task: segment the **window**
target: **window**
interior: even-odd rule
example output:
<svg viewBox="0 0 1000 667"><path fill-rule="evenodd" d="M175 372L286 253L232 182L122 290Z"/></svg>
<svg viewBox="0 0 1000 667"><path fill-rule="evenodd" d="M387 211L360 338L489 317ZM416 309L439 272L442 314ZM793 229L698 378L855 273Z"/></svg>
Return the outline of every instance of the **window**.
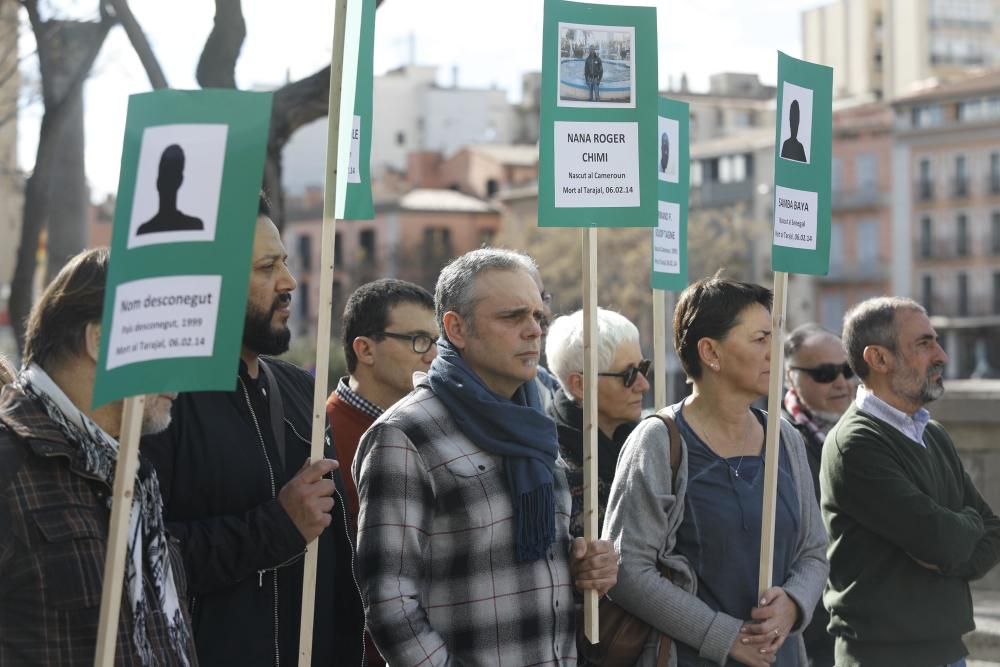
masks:
<svg viewBox="0 0 1000 667"><path fill-rule="evenodd" d="M1000 314L1000 271L993 273L993 314Z"/></svg>
<svg viewBox="0 0 1000 667"><path fill-rule="evenodd" d="M993 211L991 217L991 252L995 255L1000 254L1000 211Z"/></svg>
<svg viewBox="0 0 1000 667"><path fill-rule="evenodd" d="M423 253L424 264L429 268L436 270L453 256L452 244L450 234L450 229L446 228L434 228L430 227L424 229Z"/></svg>
<svg viewBox="0 0 1000 667"><path fill-rule="evenodd" d="M334 253L334 267L342 267L342 259L343 255L342 250L342 234L338 232L335 234Z"/></svg>
<svg viewBox="0 0 1000 667"><path fill-rule="evenodd" d="M304 273L310 271L312 267L311 238L308 234L300 234L297 239L298 251L299 258L301 269Z"/></svg>
<svg viewBox="0 0 1000 667"><path fill-rule="evenodd" d="M843 318L846 307L845 298L843 294L827 294L822 298L821 317L821 323L823 327L831 331L840 331L843 327Z"/></svg>
<svg viewBox="0 0 1000 667"><path fill-rule="evenodd" d="M405 144L405 133L401 131L396 133L396 145L401 146Z"/></svg>
<svg viewBox="0 0 1000 667"><path fill-rule="evenodd" d="M957 277L958 286L958 302L957 307L959 316L969 316L968 283L968 275L964 272L960 272Z"/></svg>
<svg viewBox="0 0 1000 667"><path fill-rule="evenodd" d="M855 161L856 181L858 189L862 191L869 191L878 190L878 159L876 154L872 153L862 153L857 156Z"/></svg>
<svg viewBox="0 0 1000 667"><path fill-rule="evenodd" d="M929 160L925 158L920 161L918 186L920 198L924 200L932 198L933 194L933 184L931 174L931 165Z"/></svg>
<svg viewBox="0 0 1000 667"><path fill-rule="evenodd" d="M309 302L310 291L307 284L301 288L296 290L296 299L298 306L298 314L302 325L300 328L304 330L306 324L310 319L310 300Z"/></svg>
<svg viewBox="0 0 1000 667"><path fill-rule="evenodd" d="M831 189L835 197L842 189L842 160L838 157L833 157L831 160Z"/></svg>
<svg viewBox="0 0 1000 667"><path fill-rule="evenodd" d="M880 260L879 233L879 224L877 219L866 219L859 222L856 229L857 233L857 257L858 269L863 273L870 273L878 269Z"/></svg>
<svg viewBox="0 0 1000 667"><path fill-rule="evenodd" d="M968 178L966 170L966 159L964 155L958 155L955 159L955 171L954 192L956 196L963 196L968 194Z"/></svg>
<svg viewBox="0 0 1000 667"><path fill-rule="evenodd" d="M918 106L913 108L911 113L913 127L920 128L937 126L943 123L944 118L943 107L940 105L928 105L926 106Z"/></svg>
<svg viewBox="0 0 1000 667"><path fill-rule="evenodd" d="M361 230L359 239L360 251L360 255L359 259L363 262L374 262L376 251L376 232L372 229Z"/></svg>
<svg viewBox="0 0 1000 667"><path fill-rule="evenodd" d="M498 192L499 188L499 184L498 179L492 178L487 180L486 185L486 194L488 198L492 197Z"/></svg>
<svg viewBox="0 0 1000 667"><path fill-rule="evenodd" d="M831 224L830 233L830 273L834 275L842 274L844 270L843 224L835 222Z"/></svg>
<svg viewBox="0 0 1000 667"><path fill-rule="evenodd" d="M993 152L990 156L990 171L989 175L990 181L990 192L995 194L1000 192L1000 153Z"/></svg>
<svg viewBox="0 0 1000 667"><path fill-rule="evenodd" d="M929 275L924 275L922 278L922 283L921 298L922 304L927 312L928 316L932 315L933 311L932 307L933 295L933 278Z"/></svg>
<svg viewBox="0 0 1000 667"><path fill-rule="evenodd" d="M969 253L969 238L968 219L966 214L958 214L956 221L956 251L959 256L967 256Z"/></svg>
<svg viewBox="0 0 1000 667"><path fill-rule="evenodd" d="M920 256L923 258L931 258L933 253L932 248L933 237L932 222L928 216L921 219L920 230Z"/></svg>

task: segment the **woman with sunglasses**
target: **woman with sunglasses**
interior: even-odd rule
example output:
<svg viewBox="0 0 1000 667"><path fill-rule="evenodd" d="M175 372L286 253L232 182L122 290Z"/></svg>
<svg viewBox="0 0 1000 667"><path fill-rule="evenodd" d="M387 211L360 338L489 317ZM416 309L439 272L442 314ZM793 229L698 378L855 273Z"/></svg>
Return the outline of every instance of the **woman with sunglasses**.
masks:
<svg viewBox="0 0 1000 667"><path fill-rule="evenodd" d="M750 405L768 392L772 293L761 286L714 277L693 283L680 295L674 316L674 339L677 355L693 388L691 396L666 410L679 429L680 460L674 481L670 463L669 428L659 419L644 420L623 446L610 496L604 538L613 540L621 556L618 583L609 596L626 610L654 626L638 665L656 665L659 632L673 638L672 657L680 667L723 665L801 667L808 664L800 631L807 625L827 579L826 539L801 438L789 422L781 421L777 508L774 527L773 587L760 596L758 589L766 415ZM660 565L668 569L669 578L660 575Z"/></svg>
<svg viewBox="0 0 1000 667"><path fill-rule="evenodd" d="M642 357L638 330L632 322L618 313L598 308L597 312L598 336L598 529L601 529L619 450L641 416L643 397L650 387L646 379L651 363ZM570 531L573 536L583 536L583 418L582 403L584 386L583 311L578 311L570 315L557 318L549 328L546 346L546 355L550 369L559 380L561 388L548 408L548 414L556 422L561 455L568 465L567 476L572 496Z"/></svg>

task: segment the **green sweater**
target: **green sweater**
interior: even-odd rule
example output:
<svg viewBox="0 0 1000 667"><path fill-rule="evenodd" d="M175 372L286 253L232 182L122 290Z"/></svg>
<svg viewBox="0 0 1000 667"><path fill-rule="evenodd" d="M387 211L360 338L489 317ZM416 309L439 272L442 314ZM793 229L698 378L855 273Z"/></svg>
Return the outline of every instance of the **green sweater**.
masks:
<svg viewBox="0 0 1000 667"><path fill-rule="evenodd" d="M925 429L922 447L889 425L852 405L825 440L820 474L822 516L829 535L830 578L823 602L831 612L830 632L837 638L837 666L842 667L934 667L954 661L967 654L961 636L974 628L972 599L967 581L984 576L1000 559L1000 520L984 501L964 469L951 440L940 424L931 421ZM917 560L938 567L939 573L918 564Z"/></svg>

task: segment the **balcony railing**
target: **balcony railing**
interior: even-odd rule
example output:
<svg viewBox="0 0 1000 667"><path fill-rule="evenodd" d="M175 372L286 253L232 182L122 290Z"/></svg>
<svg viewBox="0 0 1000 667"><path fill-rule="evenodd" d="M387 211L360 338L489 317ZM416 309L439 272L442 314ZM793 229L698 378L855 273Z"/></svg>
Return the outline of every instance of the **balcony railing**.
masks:
<svg viewBox="0 0 1000 667"><path fill-rule="evenodd" d="M968 236L964 246L960 246L958 237L947 239L934 239L930 244L929 248L919 239L915 239L913 249L914 257L918 260L948 260L972 257L974 253L974 239ZM930 253L925 252L929 249Z"/></svg>
<svg viewBox="0 0 1000 667"><path fill-rule="evenodd" d="M833 210L844 210L880 207L886 203L887 199L886 194L873 187L866 187L855 189L847 189L833 190L831 202Z"/></svg>
<svg viewBox="0 0 1000 667"><path fill-rule="evenodd" d="M691 205L706 207L721 207L743 202L752 202L754 195L754 185L751 180L736 182L725 183L715 182L707 182L698 187L693 188L691 194Z"/></svg>

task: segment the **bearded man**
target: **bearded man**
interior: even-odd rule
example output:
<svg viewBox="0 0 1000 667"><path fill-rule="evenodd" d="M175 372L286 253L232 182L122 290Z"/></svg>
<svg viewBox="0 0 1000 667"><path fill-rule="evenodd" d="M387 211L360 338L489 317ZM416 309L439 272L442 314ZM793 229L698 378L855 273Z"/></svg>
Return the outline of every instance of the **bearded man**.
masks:
<svg viewBox="0 0 1000 667"><path fill-rule="evenodd" d="M843 338L851 368L862 381L855 400L826 437L821 460L821 509L829 537L830 576L823 600L832 617L828 629L836 637L835 664L841 667L964 667L967 652L961 636L975 628L969 582L985 575L1000 559L1000 522L971 481L946 430L931 418L925 406L944 394L943 374L948 358L923 307L908 298L878 297L860 303L846 315Z"/></svg>
<svg viewBox="0 0 1000 667"><path fill-rule="evenodd" d="M174 404L173 423L165 433L143 440L142 451L152 460L160 477L168 529L179 539L190 581L192 622L199 659L205 665L297 665L304 553L307 543L318 537L319 556L312 655L314 665L362 665L364 615L353 571L353 553L343 499L343 486L327 440L327 458L309 462L314 380L307 372L287 363L261 355L278 355L288 350L290 334L287 324L295 281L287 266L287 254L262 196L256 227L241 357L235 392L182 392Z"/></svg>

